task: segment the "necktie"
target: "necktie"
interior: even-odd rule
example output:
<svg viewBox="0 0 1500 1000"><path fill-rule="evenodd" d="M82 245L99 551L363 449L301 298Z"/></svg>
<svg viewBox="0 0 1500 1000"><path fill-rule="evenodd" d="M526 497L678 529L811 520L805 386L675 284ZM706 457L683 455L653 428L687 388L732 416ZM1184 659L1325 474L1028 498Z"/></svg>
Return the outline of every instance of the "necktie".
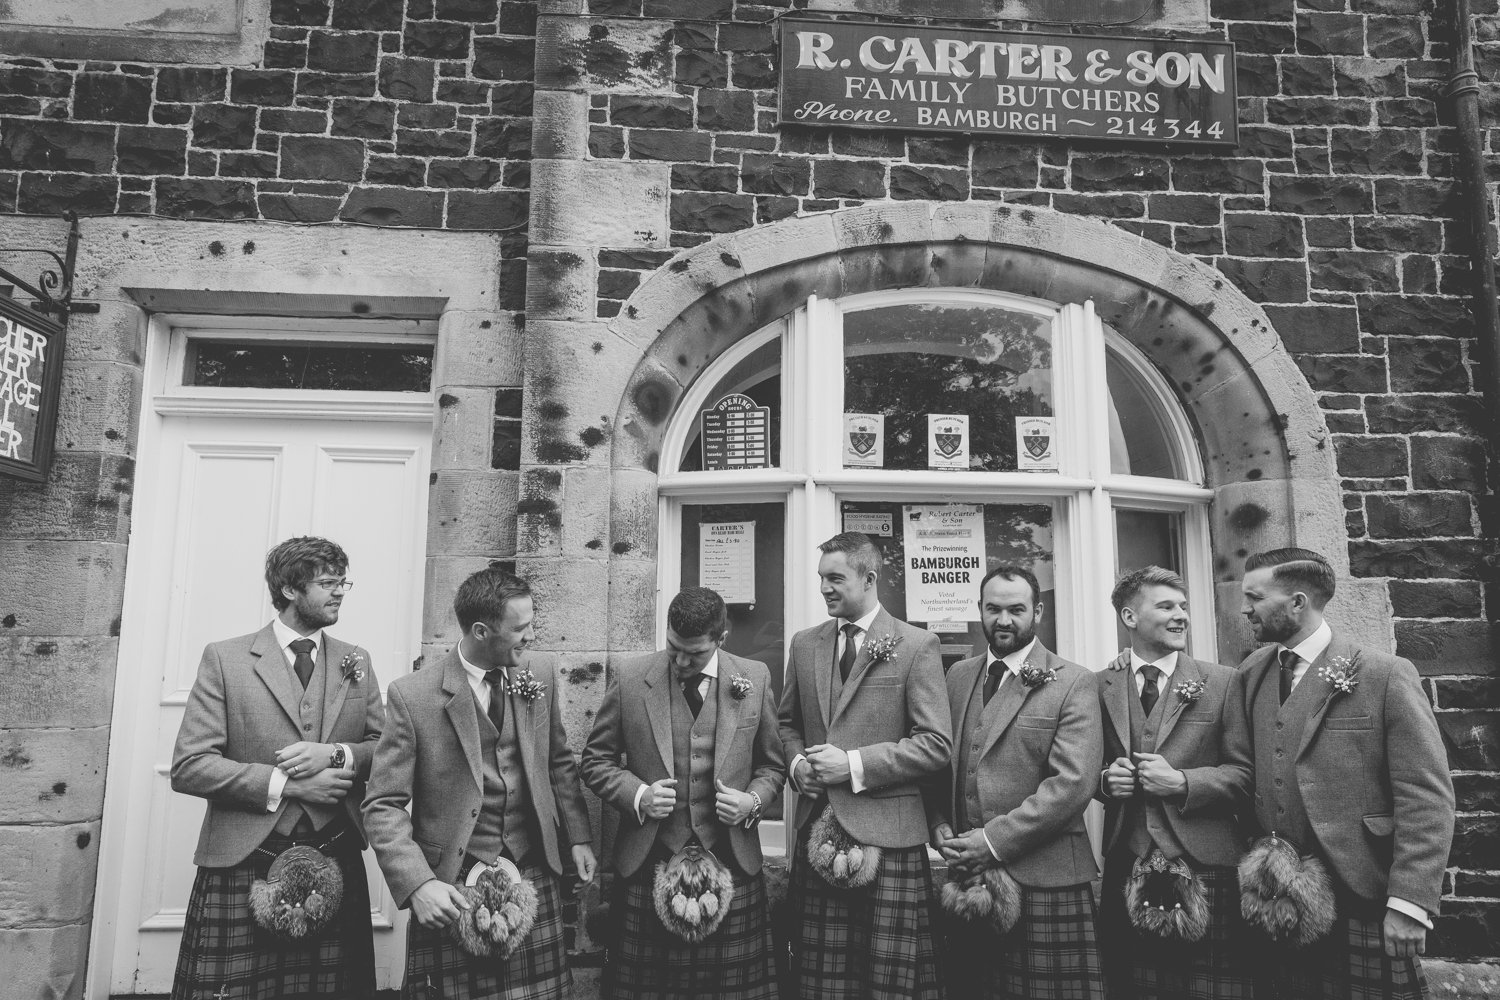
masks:
<svg viewBox="0 0 1500 1000"><path fill-rule="evenodd" d="M838 668L842 682L847 682L856 656L855 637L862 631L858 625L851 622L842 626L842 630L845 637L844 646L838 662Z"/></svg>
<svg viewBox="0 0 1500 1000"><path fill-rule="evenodd" d="M700 684L705 675L701 672L693 674L681 682L684 696L695 720L699 715L704 703L703 697L700 691Z"/></svg>
<svg viewBox="0 0 1500 1000"><path fill-rule="evenodd" d="M289 642L289 648L295 653L293 667L303 689L307 688L314 669L314 664L311 654L315 647L315 643L309 639L303 638Z"/></svg>
<svg viewBox="0 0 1500 1000"><path fill-rule="evenodd" d="M504 669L492 669L485 672L485 681L490 687L490 699L487 715L498 734L503 730L503 699L506 689L506 679Z"/></svg>
<svg viewBox="0 0 1500 1000"><path fill-rule="evenodd" d="M1143 712L1149 718L1159 699L1158 678L1161 672L1157 666L1150 664L1146 664L1139 669L1144 682L1140 695L1140 701Z"/></svg>
<svg viewBox="0 0 1500 1000"><path fill-rule="evenodd" d="M1282 648L1278 653L1278 659L1280 667L1279 698L1282 705L1287 700L1293 688L1294 674L1300 657L1290 649Z"/></svg>
<svg viewBox="0 0 1500 1000"><path fill-rule="evenodd" d="M995 660L990 663L983 691L983 704L987 706L996 692L1007 668L1003 661Z"/></svg>

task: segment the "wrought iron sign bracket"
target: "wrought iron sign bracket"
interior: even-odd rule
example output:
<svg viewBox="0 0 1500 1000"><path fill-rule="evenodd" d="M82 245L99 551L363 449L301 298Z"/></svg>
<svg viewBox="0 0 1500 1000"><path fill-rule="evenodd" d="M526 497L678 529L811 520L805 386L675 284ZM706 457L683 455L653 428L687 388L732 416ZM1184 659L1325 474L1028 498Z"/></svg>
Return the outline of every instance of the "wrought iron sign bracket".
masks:
<svg viewBox="0 0 1500 1000"><path fill-rule="evenodd" d="M22 247L14 248L0 247L0 254L38 254L50 257L55 266L44 264L35 285L6 268L0 266L0 278L36 300L32 307L41 312L55 315L64 326L71 313L97 313L100 309L99 303L73 303L73 293L77 250L80 238L78 216L70 210L64 215L70 224L64 256L50 249Z"/></svg>

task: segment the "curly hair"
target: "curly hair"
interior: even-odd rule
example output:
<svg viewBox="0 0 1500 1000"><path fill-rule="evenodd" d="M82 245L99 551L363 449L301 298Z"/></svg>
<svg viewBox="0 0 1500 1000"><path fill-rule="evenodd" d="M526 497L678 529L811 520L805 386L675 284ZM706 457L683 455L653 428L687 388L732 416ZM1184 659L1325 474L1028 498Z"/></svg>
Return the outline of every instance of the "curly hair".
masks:
<svg viewBox="0 0 1500 1000"><path fill-rule="evenodd" d="M337 544L324 538L313 536L300 536L285 540L274 547L267 553L265 564L265 578L274 608L280 613L292 602L283 594L283 588L290 587L301 593L317 575L325 572L342 576L347 570L349 561L345 551Z"/></svg>

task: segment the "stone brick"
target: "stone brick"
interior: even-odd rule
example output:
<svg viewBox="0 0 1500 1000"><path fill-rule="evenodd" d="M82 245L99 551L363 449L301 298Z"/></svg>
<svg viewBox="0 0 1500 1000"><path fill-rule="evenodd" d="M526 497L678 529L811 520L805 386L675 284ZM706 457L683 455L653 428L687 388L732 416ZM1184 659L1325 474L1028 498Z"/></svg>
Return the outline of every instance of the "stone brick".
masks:
<svg viewBox="0 0 1500 1000"><path fill-rule="evenodd" d="M676 54L673 79L677 83L687 86L717 89L726 87L729 81L727 57L719 53L709 52L679 50Z"/></svg>
<svg viewBox="0 0 1500 1000"><path fill-rule="evenodd" d="M683 96L647 95L613 95L610 102L610 123L619 126L636 128L681 130L693 128L693 99Z"/></svg>
<svg viewBox="0 0 1500 1000"><path fill-rule="evenodd" d="M689 232L722 233L748 228L753 224L754 202L750 196L718 193L673 192L670 203L670 223L673 230Z"/></svg>
<svg viewBox="0 0 1500 1000"><path fill-rule="evenodd" d="M1467 677L1460 679L1438 679L1432 682L1437 695L1437 708L1442 709L1491 709L1500 708L1500 677Z"/></svg>
<svg viewBox="0 0 1500 1000"><path fill-rule="evenodd" d="M156 187L158 212L164 216L188 219L234 219L253 218L256 214L255 188L252 182L203 178L159 178Z"/></svg>
<svg viewBox="0 0 1500 1000"><path fill-rule="evenodd" d="M285 193L263 193L258 194L257 203L263 218L295 223L314 224L330 222L338 217L341 202L341 198Z"/></svg>
<svg viewBox="0 0 1500 1000"><path fill-rule="evenodd" d="M1297 177L1273 175L1270 179L1269 207L1274 211L1303 215L1340 214L1368 214L1372 211L1373 197L1370 181L1352 177Z"/></svg>
<svg viewBox="0 0 1500 1000"><path fill-rule="evenodd" d="M290 71L280 70L258 70L236 69L231 72L230 87L230 100L235 103L271 106L288 106L292 104L295 91L296 75Z"/></svg>
<svg viewBox="0 0 1500 1000"><path fill-rule="evenodd" d="M1137 194L1077 195L1059 193L1052 196L1053 207L1064 213L1096 216L1109 219L1126 218L1139 218L1143 216L1145 204L1143 196Z"/></svg>
<svg viewBox="0 0 1500 1000"><path fill-rule="evenodd" d="M1500 623L1470 620L1452 621L1414 621L1396 622L1397 652L1411 659L1427 674L1447 675L1462 674L1488 675L1493 673L1497 655L1500 651ZM1449 542L1429 543L1446 549L1423 576L1436 579L1455 576L1473 576L1480 560L1475 543ZM1420 543L1392 543L1383 544L1410 546Z"/></svg>
<svg viewBox="0 0 1500 1000"><path fill-rule="evenodd" d="M331 133L336 136L366 139L390 139L393 133L398 105L393 102L345 98L334 100L331 109Z"/></svg>
<svg viewBox="0 0 1500 1000"><path fill-rule="evenodd" d="M1469 378L1460 344L1454 340L1423 338L1391 338L1388 343L1391 377L1391 390L1397 392L1441 392L1464 391L1468 384Z"/></svg>
<svg viewBox="0 0 1500 1000"><path fill-rule="evenodd" d="M326 112L315 110L266 109L261 112L260 121L261 129L266 132L306 134L324 133L328 126L328 116Z"/></svg>
<svg viewBox="0 0 1500 1000"><path fill-rule="evenodd" d="M1419 435L1411 438L1413 486L1418 489L1448 489L1479 493L1484 487L1485 452L1482 440L1475 438Z"/></svg>
<svg viewBox="0 0 1500 1000"><path fill-rule="evenodd" d="M184 129L124 126L119 130L117 171L123 174L168 174L179 175L185 173L187 133Z"/></svg>
<svg viewBox="0 0 1500 1000"><path fill-rule="evenodd" d="M1299 13L1296 18L1297 34L1297 51L1302 54L1319 55L1361 55L1365 53L1365 20L1362 16L1339 13Z"/></svg>
<svg viewBox="0 0 1500 1000"><path fill-rule="evenodd" d="M1491 955L1494 941L1500 940L1500 905L1490 900L1465 900L1444 900L1441 913L1434 916L1434 927L1426 955L1468 958ZM1494 966L1486 965L1476 967L1485 971L1477 975L1470 974L1463 965L1458 965L1459 973L1452 982L1445 983L1442 995L1484 997L1493 995L1494 980L1487 973ZM1423 961L1424 969L1431 964L1442 964Z"/></svg>
<svg viewBox="0 0 1500 1000"><path fill-rule="evenodd" d="M99 816L104 796L104 762L107 757L109 730L107 726L91 729L26 729L0 733L0 760L5 768L6 780L0 783L0 824L86 822Z"/></svg>
<svg viewBox="0 0 1500 1000"><path fill-rule="evenodd" d="M629 152L633 159L647 159L673 161L691 161L706 162L712 159L711 137L707 132L693 131L632 129L628 133Z"/></svg>
<svg viewBox="0 0 1500 1000"><path fill-rule="evenodd" d="M1257 257L1301 257L1307 251L1304 243L1301 219L1295 216L1258 213L1228 213L1224 215L1225 251L1238 256ZM1151 210L1155 211L1154 199Z"/></svg>
<svg viewBox="0 0 1500 1000"><path fill-rule="evenodd" d="M717 166L694 164L680 164L672 166L671 185L673 190L711 191L734 193L739 190L739 173L735 167L727 165Z"/></svg>
<svg viewBox="0 0 1500 1000"><path fill-rule="evenodd" d="M1399 216L1376 216L1354 220L1355 245L1367 250L1381 250L1399 253L1417 253L1436 254L1442 251L1442 224L1439 220Z"/></svg>
<svg viewBox="0 0 1500 1000"><path fill-rule="evenodd" d="M1450 762L1454 770L1492 770L1500 761L1500 712L1464 710L1437 712L1438 722L1448 747ZM1482 847L1466 843L1460 848L1460 838L1467 840L1463 833L1465 818L1460 818L1456 832L1452 860L1460 867L1482 869L1500 869L1500 837L1493 838L1491 843ZM1484 828L1492 834L1496 832L1497 826L1492 823ZM1494 624L1491 631L1500 631L1500 624ZM1500 817L1489 817L1496 822Z"/></svg>
<svg viewBox="0 0 1500 1000"><path fill-rule="evenodd" d="M1218 269L1235 283L1251 300L1259 302L1304 302L1307 298L1308 277L1305 264L1300 261L1260 260L1248 260L1226 257L1216 261Z"/></svg>
<svg viewBox="0 0 1500 1000"><path fill-rule="evenodd" d="M427 60L389 57L380 59L379 92L381 96L395 100L427 103L433 99L435 65Z"/></svg>
<svg viewBox="0 0 1500 1000"><path fill-rule="evenodd" d="M437 156L458 157L470 155L473 138L467 133L454 130L418 130L398 129L396 133L396 152L402 155L417 156Z"/></svg>
<svg viewBox="0 0 1500 1000"><path fill-rule="evenodd" d="M891 167L890 182L890 194L893 199L902 199L956 201L966 200L969 192L969 177L967 171L955 168L896 164Z"/></svg>
<svg viewBox="0 0 1500 1000"><path fill-rule="evenodd" d="M1428 296L1362 296L1358 301L1361 327L1366 333L1379 335L1438 336L1465 338L1473 336L1472 319L1465 302L1459 299Z"/></svg>
<svg viewBox="0 0 1500 1000"><path fill-rule="evenodd" d="M0 169L30 169L96 173L110 173L115 155L115 130L113 126L91 125L6 118L0 120Z"/></svg>
<svg viewBox="0 0 1500 1000"><path fill-rule="evenodd" d="M1386 437L1382 438L1334 436L1337 467L1340 475L1351 478L1382 479L1404 477L1408 474L1407 442L1400 438Z"/></svg>
<svg viewBox="0 0 1500 1000"><path fill-rule="evenodd" d="M1264 166L1258 161L1184 158L1170 160L1173 189L1177 191L1206 191L1222 193L1261 193L1264 181Z"/></svg>
<svg viewBox="0 0 1500 1000"><path fill-rule="evenodd" d="M454 191L449 194L447 224L449 229L474 230L519 231L527 224L529 197L526 192L507 191L485 192Z"/></svg>
<svg viewBox="0 0 1500 1000"><path fill-rule="evenodd" d="M341 29L384 31L400 31L403 25L404 0L334 0L332 11L332 26Z"/></svg>
<svg viewBox="0 0 1500 1000"><path fill-rule="evenodd" d="M1388 583L1394 616L1405 618L1477 618L1481 613L1480 587L1477 583L1465 581L1420 581L1392 580Z"/></svg>
<svg viewBox="0 0 1500 1000"><path fill-rule="evenodd" d="M872 199L884 197L886 190L885 166L877 162L835 159L819 159L814 161L813 186L814 194L821 198L845 198Z"/></svg>
<svg viewBox="0 0 1500 1000"><path fill-rule="evenodd" d="M73 210L81 215L107 215L115 212L119 183L116 178L74 174L28 173L20 177L16 207L23 213L39 215L58 216Z"/></svg>
<svg viewBox="0 0 1500 1000"><path fill-rule="evenodd" d="M116 74L82 73L75 81L72 117L77 120L95 120L144 124L148 122L151 102L152 81L148 78Z"/></svg>
<svg viewBox="0 0 1500 1000"><path fill-rule="evenodd" d="M1373 495L1366 500L1367 520L1371 536L1377 538L1425 538L1439 536L1474 536L1472 508L1466 495L1452 492L1425 492L1395 496L1387 495Z"/></svg>
<svg viewBox="0 0 1500 1000"><path fill-rule="evenodd" d="M1163 158L1117 154L1105 157L1074 157L1071 166L1072 189L1079 192L1120 191L1163 191L1167 189L1169 178L1168 161Z"/></svg>
<svg viewBox="0 0 1500 1000"><path fill-rule="evenodd" d="M308 37L308 68L315 70L339 73L372 73L376 71L380 49L380 36L375 32L313 31Z"/></svg>
<svg viewBox="0 0 1500 1000"><path fill-rule="evenodd" d="M720 51L735 53L744 52L771 52L775 40L769 26L739 22L721 23L719 30L718 47Z"/></svg>
<svg viewBox="0 0 1500 1000"><path fill-rule="evenodd" d="M1383 214L1412 215L1446 218L1455 217L1460 210L1458 194L1455 182L1445 179L1399 178L1395 179L1376 179L1375 184L1375 202L1377 210Z"/></svg>
<svg viewBox="0 0 1500 1000"><path fill-rule="evenodd" d="M1479 400L1471 397L1414 393L1393 397L1378 397L1370 399L1367 410L1372 433L1407 433L1440 432L1473 434L1485 423Z"/></svg>
<svg viewBox="0 0 1500 1000"><path fill-rule="evenodd" d="M411 191L398 188L362 187L352 189L340 213L341 220L369 225L395 227L440 228L442 223L444 195L440 192Z"/></svg>
<svg viewBox="0 0 1500 1000"><path fill-rule="evenodd" d="M356 140L303 136L286 136L281 143L281 177L291 179L358 181L364 172L364 145Z"/></svg>
<svg viewBox="0 0 1500 1000"><path fill-rule="evenodd" d="M420 58L466 60L469 55L471 28L467 24L438 21L408 21L405 26L402 48L403 54Z"/></svg>
<svg viewBox="0 0 1500 1000"><path fill-rule="evenodd" d="M17 96L65 98L72 92L73 77L70 73L34 66L0 66L0 93Z"/></svg>
<svg viewBox="0 0 1500 1000"><path fill-rule="evenodd" d="M1376 289L1399 289L1399 268L1396 254L1350 251L1313 251L1308 254L1308 264L1313 287L1318 289L1355 292Z"/></svg>
<svg viewBox="0 0 1500 1000"><path fill-rule="evenodd" d="M197 147L224 149L249 149L254 144L256 108L225 104L204 104L194 110L192 121L192 144Z"/></svg>
<svg viewBox="0 0 1500 1000"><path fill-rule="evenodd" d="M497 158L529 159L532 141L531 122L522 120L504 120L488 119L475 122L475 154Z"/></svg>
<svg viewBox="0 0 1500 1000"><path fill-rule="evenodd" d="M1295 358L1315 392L1377 393L1386 391L1388 382L1385 358L1371 355L1308 355Z"/></svg>
<svg viewBox="0 0 1500 1000"><path fill-rule="evenodd" d="M164 67L158 70L156 86L156 100L164 102L195 103L223 101L225 95L228 75L226 70L202 67Z"/></svg>
<svg viewBox="0 0 1500 1000"><path fill-rule="evenodd" d="M1265 310L1288 350L1297 353L1351 353L1359 349L1358 319L1354 309L1328 306L1300 306L1266 305Z"/></svg>
<svg viewBox="0 0 1500 1000"><path fill-rule="evenodd" d="M30 927L0 930L0 967L7 970L6 988L14 997L77 997L83 995L84 975L87 966L90 926L87 922L51 927Z"/></svg>
<svg viewBox="0 0 1500 1000"><path fill-rule="evenodd" d="M742 182L745 191L763 194L784 195L808 195L812 161L806 158L787 158L752 153L744 155L742 163Z"/></svg>
<svg viewBox="0 0 1500 1000"><path fill-rule="evenodd" d="M1037 186L1039 174L1039 162L1036 148L998 140L974 140L972 156L972 183L978 186L1028 188Z"/></svg>
<svg viewBox="0 0 1500 1000"><path fill-rule="evenodd" d="M754 95L748 92L704 88L697 93L698 128L711 131L750 132L755 130L755 104Z"/></svg>
<svg viewBox="0 0 1500 1000"><path fill-rule="evenodd" d="M1296 98L1287 97L1268 100L1266 120L1272 124L1298 126L1315 126L1320 127L1329 125L1366 126L1372 123L1372 111L1369 103L1363 99L1322 97Z"/></svg>
<svg viewBox="0 0 1500 1000"><path fill-rule="evenodd" d="M442 20L476 22L495 22L499 16L499 0L437 0L435 7L435 16ZM510 2L506 7L515 7L520 5Z"/></svg>
<svg viewBox="0 0 1500 1000"><path fill-rule="evenodd" d="M443 188L474 188L483 189L491 187L499 182L501 175L501 164L495 160L476 158L457 159L434 159L428 168L427 186Z"/></svg>
<svg viewBox="0 0 1500 1000"><path fill-rule="evenodd" d="M533 80L535 64L535 41L531 39L496 37L476 37L473 42L474 56L472 66L472 74L475 78L489 80Z"/></svg>
<svg viewBox="0 0 1500 1000"><path fill-rule="evenodd" d="M1350 551L1351 573L1357 577L1399 577L1413 579L1471 577L1477 572L1481 561L1480 543L1472 540L1440 539L1436 540L1363 540L1351 542ZM1422 622L1400 623L1407 628L1408 639L1413 638L1414 633L1434 624ZM1402 640L1402 628L1397 628L1399 650ZM1443 623L1445 631L1452 633L1452 623ZM1415 661L1425 658L1403 652Z"/></svg>
<svg viewBox="0 0 1500 1000"><path fill-rule="evenodd" d="M277 25L322 25L328 22L330 10L330 0L272 0L271 9L272 22Z"/></svg>
<svg viewBox="0 0 1500 1000"><path fill-rule="evenodd" d="M741 53L735 56L732 64L731 81L735 87L748 90L768 90L777 86L777 76L774 63L767 55Z"/></svg>

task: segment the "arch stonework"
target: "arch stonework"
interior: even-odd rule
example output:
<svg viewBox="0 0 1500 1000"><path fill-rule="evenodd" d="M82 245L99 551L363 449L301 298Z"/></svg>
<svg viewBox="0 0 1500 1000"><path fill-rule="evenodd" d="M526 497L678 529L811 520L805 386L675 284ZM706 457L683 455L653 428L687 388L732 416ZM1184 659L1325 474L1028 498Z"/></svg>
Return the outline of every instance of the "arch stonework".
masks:
<svg viewBox="0 0 1500 1000"><path fill-rule="evenodd" d="M1348 536L1332 446L1314 394L1262 310L1215 269L1106 223L1038 208L987 203L887 202L804 217L730 234L681 253L645 280L607 328L612 338L588 346L608 363L580 376L580 345L557 345L540 386L554 390L558 379L578 382L569 395L597 400L599 421L613 428L608 451L608 522L609 654L653 649L658 517L657 469L663 435L686 387L732 343L804 304L810 294L831 298L885 289L928 287L986 288L1063 303L1093 300L1097 314L1146 355L1166 376L1199 432L1208 485L1215 492L1211 518L1222 652L1227 659L1252 646L1237 608L1244 555L1260 549L1297 543L1327 553L1340 577L1339 611L1345 628L1388 649L1393 639L1384 584L1348 579Z"/></svg>

